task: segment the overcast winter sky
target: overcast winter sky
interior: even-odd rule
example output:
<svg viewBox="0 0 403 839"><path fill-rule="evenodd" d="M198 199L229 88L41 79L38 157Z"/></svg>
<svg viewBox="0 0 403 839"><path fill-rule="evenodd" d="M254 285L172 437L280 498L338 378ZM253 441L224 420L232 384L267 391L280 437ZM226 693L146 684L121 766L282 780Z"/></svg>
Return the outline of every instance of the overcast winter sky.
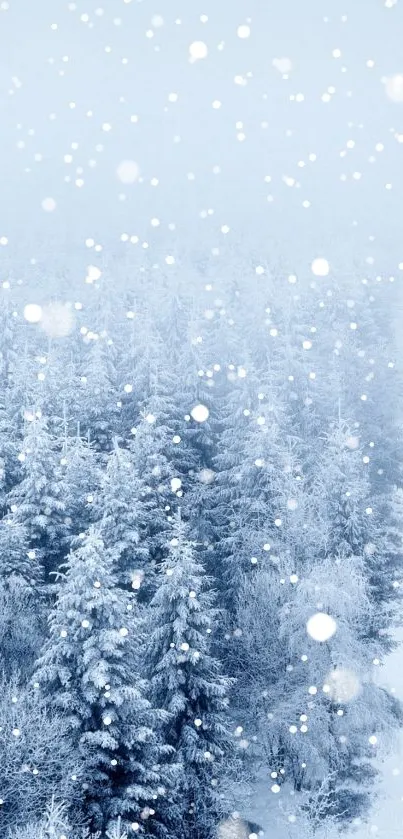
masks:
<svg viewBox="0 0 403 839"><path fill-rule="evenodd" d="M0 234L9 237L9 252L34 254L36 236L64 249L91 236L106 246L118 243L122 231L153 242L166 236L187 244L188 233L200 243L208 229L219 244L222 224L232 226L228 236L265 242L272 239L290 269L301 253L305 261L325 247L341 262L341 242L346 263L374 255L382 270L392 272L403 254L400 238L402 215L403 144L396 137L403 129L403 105L389 101L382 80L403 71L401 40L403 29L403 2L376 0L306 0L227 0L173 0L159 4L153 0L77 0L76 4L61 0L11 0L0 3L0 35L1 179ZM122 159L135 159L144 181L130 186L120 185L115 172ZM206 59L189 64L189 46L200 39L209 47ZM288 79L284 79L272 60L288 58L293 64ZM50 195L58 204L53 214L42 211L40 202ZM238 38L237 29L242 23L250 26L250 37ZM151 229L151 217L161 219L160 229ZM300 187L286 185L284 177L299 181ZM215 214L201 219L200 211L213 209ZM177 224L174 232L167 229L169 223ZM330 102L321 99L330 90Z"/></svg>

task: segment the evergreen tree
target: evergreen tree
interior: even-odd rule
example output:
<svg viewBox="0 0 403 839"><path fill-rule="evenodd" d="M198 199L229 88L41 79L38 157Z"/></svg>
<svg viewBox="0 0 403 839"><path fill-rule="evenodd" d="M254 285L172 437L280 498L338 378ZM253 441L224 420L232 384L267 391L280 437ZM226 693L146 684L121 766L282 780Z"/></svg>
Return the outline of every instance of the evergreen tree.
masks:
<svg viewBox="0 0 403 839"><path fill-rule="evenodd" d="M13 488L8 497L9 515L16 524L21 525L26 535L29 549L35 551L46 576L57 569L68 548L67 540L69 531L66 522L66 490L59 471L57 442L49 433L44 417L31 415L31 421L27 421L22 450L22 480Z"/></svg>
<svg viewBox="0 0 403 839"><path fill-rule="evenodd" d="M97 451L105 453L110 450L113 437L117 430L117 420L119 412L118 400L118 394L116 390L116 372L114 366L111 349L108 344L105 336L95 333L96 337L89 338L89 347L84 369L84 374L81 378L83 393L81 408L80 426L83 433L87 435Z"/></svg>
<svg viewBox="0 0 403 839"><path fill-rule="evenodd" d="M319 460L313 492L318 512L323 522L326 535L325 555L331 557L341 556L346 558L359 557L364 559L372 607L371 619L361 629L370 639L376 639L379 645L378 653L389 648L391 641L389 631L393 623L393 601L397 595L393 585L396 580L401 560L399 540L390 528L392 521L391 512L386 510L382 498L373 494L368 473L369 457L364 455L359 436L345 423L340 420L333 427L327 436L323 453Z"/></svg>
<svg viewBox="0 0 403 839"><path fill-rule="evenodd" d="M7 586L9 582L16 579L22 582L29 586L35 585L39 580L41 575L35 550L29 548L28 536L23 525L13 520L12 515L10 518L6 516L0 521L0 579L3 584Z"/></svg>
<svg viewBox="0 0 403 839"><path fill-rule="evenodd" d="M114 572L122 586L139 589L146 575L145 587L149 588L153 574L148 540L152 524L145 499L147 494L143 481L138 474L133 456L129 450L120 448L115 439L113 451L109 455L101 487L95 502L95 506L102 536L105 546L113 558Z"/></svg>
<svg viewBox="0 0 403 839"><path fill-rule="evenodd" d="M20 461L21 455L19 451L21 443L18 432L10 418L6 408L7 392L6 389L1 397L0 395L0 515L4 515L6 511L8 494L20 479L21 467Z"/></svg>
<svg viewBox="0 0 403 839"><path fill-rule="evenodd" d="M79 435L78 430L76 436L71 438L66 436L60 458L60 473L66 489L65 503L66 507L66 522L71 534L76 536L87 530L90 524L97 520L99 516L95 509L95 499L100 483L100 473L95 452L91 445Z"/></svg>
<svg viewBox="0 0 403 839"><path fill-rule="evenodd" d="M152 693L155 703L169 712L169 719L165 727L166 742L173 748L173 758L180 767L175 799L165 816L171 827L181 822L183 839L199 836L210 837L215 835L218 818L223 806L220 796L220 783L225 760L229 755L229 743L225 720L230 682L221 674L219 662L211 655L211 636L217 616L208 580L194 554L194 547L187 537L187 529L178 512L174 518L168 555L161 565L159 585L149 607L150 633L146 657L151 678Z"/></svg>
<svg viewBox="0 0 403 839"><path fill-rule="evenodd" d="M134 649L137 629L132 596L118 587L114 578L112 560L97 532L92 528L75 550L70 553L57 589L57 601L49 617L50 634L35 675L50 703L66 717L78 755L85 799L85 810L92 826L103 831L111 819L121 815L125 824L144 823L147 819L146 831L151 831L161 779L156 731L159 723L158 714L152 710L145 696L145 682L133 671Z"/></svg>

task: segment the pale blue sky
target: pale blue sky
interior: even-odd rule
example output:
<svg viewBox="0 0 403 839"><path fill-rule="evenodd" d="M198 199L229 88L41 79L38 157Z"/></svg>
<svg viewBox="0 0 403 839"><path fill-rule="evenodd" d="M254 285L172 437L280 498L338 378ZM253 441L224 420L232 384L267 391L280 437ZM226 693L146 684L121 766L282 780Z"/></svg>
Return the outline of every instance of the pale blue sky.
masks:
<svg viewBox="0 0 403 839"><path fill-rule="evenodd" d="M0 233L8 236L10 254L33 249L32 239L81 244L87 235L113 247L123 231L154 241L175 237L181 242L222 239L221 224L232 226L231 236L263 243L274 239L282 256L292 262L324 248L345 254L345 264L371 253L384 260L384 270L392 271L401 257L403 146L393 136L403 130L403 105L388 102L381 79L403 71L403 1L388 9L382 0L306 0L226 0L175 0L171 1L78 0L74 12L66 0L9 0L9 8L0 12L0 174L2 190ZM116 179L116 167L123 158L135 159L145 181L125 188ZM193 40L204 40L209 48L208 58L190 66L187 51ZM274 58L288 57L294 65L288 81L271 65ZM43 213L41 200L50 195L58 202L54 214ZM239 39L236 27L250 19L250 38ZM164 18L164 25L147 38L154 14ZM250 74L245 87L234 83L234 76ZM283 175L300 181L300 188L286 186ZM321 98L330 85L336 90L327 104ZM151 231L150 218L159 216L162 228ZM199 212L212 208L215 214L200 220ZM304 102L289 101L297 93L304 94ZM340 157L350 139L356 146ZM166 228L171 221L178 225L174 234ZM169 93L179 94L177 102L168 102ZM104 122L113 126L108 134L101 130ZM72 153L73 163L65 163L62 156ZM375 144L384 143L384 152L375 152ZM217 111L211 106L215 99L223 104ZM332 57L333 49L341 49L341 58ZM160 179L157 187L150 186L152 176ZM367 245L369 235L377 236L375 244ZM317 154L317 161L309 163L308 154ZM81 188L74 185L77 178L85 180ZM236 137L241 131L246 135L242 143ZM138 124L129 120L136 113Z"/></svg>

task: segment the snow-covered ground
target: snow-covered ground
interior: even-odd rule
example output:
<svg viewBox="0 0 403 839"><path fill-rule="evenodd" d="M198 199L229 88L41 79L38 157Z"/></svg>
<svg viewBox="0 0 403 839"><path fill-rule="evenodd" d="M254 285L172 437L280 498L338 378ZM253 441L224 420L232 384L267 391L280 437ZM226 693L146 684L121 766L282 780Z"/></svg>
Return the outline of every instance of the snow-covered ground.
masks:
<svg viewBox="0 0 403 839"><path fill-rule="evenodd" d="M368 824L359 829L355 835L357 839L366 839L372 835L382 839L394 839L403 835L403 732L401 732L392 754L386 759L383 765L383 778L379 798L375 804L371 815ZM388 659L379 675L379 681L389 688L393 690L398 697L403 700L403 629L397 634L402 645Z"/></svg>
<svg viewBox="0 0 403 839"><path fill-rule="evenodd" d="M392 751L382 764L382 777L377 797L374 801L373 811L369 815L367 822L361 826L352 828L350 836L356 839L367 839L372 836L378 839L400 839L403 835L403 732L401 732ZM265 839L302 839L306 831L306 827L302 825L300 817L293 823L288 821L288 816L298 811L297 796L293 799L284 787L281 799L270 794L268 781L263 778L260 788L253 791L249 808L246 814L249 819L260 824L264 830ZM403 628L396 632L400 645L389 657L382 668L378 672L377 681L403 700Z"/></svg>

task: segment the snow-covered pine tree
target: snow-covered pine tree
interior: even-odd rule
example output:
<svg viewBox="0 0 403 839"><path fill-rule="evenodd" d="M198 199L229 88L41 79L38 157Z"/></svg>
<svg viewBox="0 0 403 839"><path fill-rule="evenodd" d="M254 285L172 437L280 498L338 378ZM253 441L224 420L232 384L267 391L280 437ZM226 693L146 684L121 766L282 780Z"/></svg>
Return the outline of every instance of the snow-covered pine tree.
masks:
<svg viewBox="0 0 403 839"><path fill-rule="evenodd" d="M149 410L143 410L140 421L132 430L132 439L128 445L134 464L135 473L141 477L142 488L140 497L143 510L142 519L147 528L143 533L143 541L149 551L148 574L150 583L155 570L165 555L166 551L166 532L169 526L167 517L176 501L176 497L171 484L174 474L173 466L168 460L165 449L166 439L166 429L158 420L157 416Z"/></svg>
<svg viewBox="0 0 403 839"><path fill-rule="evenodd" d="M318 459L314 487L315 499L326 513L327 523L326 553L330 556L359 556L363 555L365 544L374 539L374 520L370 512L370 487L367 465L363 461L360 437L349 424L339 420L334 423L326 435L324 448L321 455Z"/></svg>
<svg viewBox="0 0 403 839"><path fill-rule="evenodd" d="M8 497L9 518L22 527L27 536L29 549L36 552L37 558L42 565L45 577L57 569L68 549L68 539L69 531L66 521L66 490L59 471L59 455L57 441L50 435L45 417L30 414L30 420L26 421L25 434L22 449L22 479L11 491Z"/></svg>
<svg viewBox="0 0 403 839"><path fill-rule="evenodd" d="M114 367L111 348L107 343L106 337L97 333L97 337L88 339L89 346L87 356L83 364L83 374L81 380L82 393L80 426L83 434L88 435L89 440L99 452L106 452L110 450L113 437L117 430L119 410L118 401L118 393L116 389L116 372Z"/></svg>
<svg viewBox="0 0 403 839"><path fill-rule="evenodd" d="M16 319L13 317L11 301L6 298L3 291L3 296L0 303L0 381L3 390L9 386L14 365L18 356L18 343L16 323Z"/></svg>
<svg viewBox="0 0 403 839"><path fill-rule="evenodd" d="M91 523L97 520L98 516L94 508L95 498L100 482L100 473L95 452L91 444L80 436L78 428L77 433L74 437L65 436L63 447L59 462L59 468L66 491L65 501L66 507L66 521L70 532L73 537L87 530Z"/></svg>
<svg viewBox="0 0 403 839"><path fill-rule="evenodd" d="M35 676L50 704L66 717L73 742L76 746L85 803L85 812L93 828L104 830L112 819L121 816L124 825L144 825L146 833L152 832L162 774L158 762L163 751L157 747L158 713L153 711L145 695L145 683L134 670L137 624L135 613L134 596L118 587L113 572L113 561L96 529L92 528L69 555L61 578L57 585L57 600L49 618L49 638L39 660Z"/></svg>
<svg viewBox="0 0 403 839"><path fill-rule="evenodd" d="M391 732L400 724L401 710L396 702L370 678L371 664L367 640L360 638L360 627L366 620L371 606L366 595L362 560L321 560L315 556L298 579L284 574L281 580L274 572L257 571L255 586L252 578L246 578L239 600L238 624L241 631L236 723L241 725L250 744L245 756L245 765L255 780L265 774L274 779L272 792L278 792L284 782L293 784L296 790L317 794L324 776L332 779L329 791L328 810L339 821L348 822L365 812L370 802L369 793L376 773L371 760L377 740L387 743ZM310 633L307 623L321 608L317 625L327 627L327 614L330 628L329 636L316 633L314 624Z"/></svg>
<svg viewBox="0 0 403 839"><path fill-rule="evenodd" d="M7 497L9 493L19 480L21 471L21 465L18 459L19 449L21 444L18 432L6 409L7 391L5 390L0 396L0 515L4 515L7 505Z"/></svg>
<svg viewBox="0 0 403 839"><path fill-rule="evenodd" d="M120 448L115 438L113 449L109 456L100 489L95 498L95 513L100 524L100 530L105 547L110 553L113 559L114 572L119 582L123 587L138 590L144 581L146 590L153 585L152 580L154 573L151 563L148 539L152 525L145 499L147 494L143 480L139 477L131 450Z"/></svg>
<svg viewBox="0 0 403 839"><path fill-rule="evenodd" d="M41 568L38 562L35 550L29 549L29 542L27 532L22 524L13 520L12 514L0 520L0 578L1 584L7 586L13 582L19 581L30 587L35 586L41 578Z"/></svg>
<svg viewBox="0 0 403 839"><path fill-rule="evenodd" d="M313 484L312 503L317 507L318 515L324 523L325 542L324 555L331 557L341 556L347 558L360 557L364 560L373 612L361 630L370 639L375 640L379 646L378 653L390 649L390 629L393 622L393 599L398 596L393 586L399 576L400 552L393 549L393 539L389 524L391 516L380 496L374 496L368 475L369 457L363 454L362 444L357 431L348 424L340 420L335 422L326 436L324 449L318 460L316 475Z"/></svg>
<svg viewBox="0 0 403 839"><path fill-rule="evenodd" d="M214 458L215 478L207 497L209 506L213 538L216 542L214 554L218 555L218 571L226 605L233 619L236 608L239 588L245 573L253 571L255 567L272 548L278 537L281 507L280 500L284 495L284 482L288 456L286 440L281 438L279 431L279 421L282 415L282 408L268 378L260 380L252 366L243 370L242 387L236 382L231 382L232 392L228 393L226 408L221 420L222 425Z"/></svg>
<svg viewBox="0 0 403 839"><path fill-rule="evenodd" d="M220 784L226 760L230 760L230 750L225 718L228 702L227 698L230 682L221 672L220 663L211 655L211 636L217 616L213 594L209 589L210 582L205 576L203 567L195 556L194 545L188 540L187 529L179 511L173 518L168 556L162 562L159 574L159 585L149 607L149 640L146 647L146 659L151 681L153 702L171 715L164 729L167 744L173 748L172 760L179 764L180 770L175 794L166 811L165 817L172 830L181 822L182 839L192 839L196 836L211 839L215 834L218 819L224 806L220 796Z"/></svg>

